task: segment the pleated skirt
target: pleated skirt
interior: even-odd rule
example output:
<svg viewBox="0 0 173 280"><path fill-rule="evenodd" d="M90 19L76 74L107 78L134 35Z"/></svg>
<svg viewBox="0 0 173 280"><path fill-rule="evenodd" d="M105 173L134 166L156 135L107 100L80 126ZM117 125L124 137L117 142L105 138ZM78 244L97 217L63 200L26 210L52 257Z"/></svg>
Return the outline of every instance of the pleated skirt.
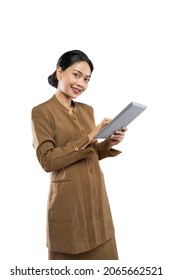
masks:
<svg viewBox="0 0 173 280"><path fill-rule="evenodd" d="M118 260L118 255L116 243L115 238L112 238L99 246L89 251L77 254L71 254L56 252L48 251L48 259L51 260Z"/></svg>

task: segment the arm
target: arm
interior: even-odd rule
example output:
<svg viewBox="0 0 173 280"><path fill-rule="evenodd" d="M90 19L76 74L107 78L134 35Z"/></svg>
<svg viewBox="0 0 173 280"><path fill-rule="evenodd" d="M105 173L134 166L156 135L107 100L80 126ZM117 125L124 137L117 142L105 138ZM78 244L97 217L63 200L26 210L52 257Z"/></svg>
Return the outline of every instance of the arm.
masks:
<svg viewBox="0 0 173 280"><path fill-rule="evenodd" d="M98 154L99 160L101 160L107 157L112 157L116 156L122 152L116 149L110 148L109 141L109 139L105 139L105 140L99 143L98 141L94 142L93 143L96 149Z"/></svg>
<svg viewBox="0 0 173 280"><path fill-rule="evenodd" d="M98 154L99 160L103 159L107 157L112 157L117 155L121 153L121 151L117 150L112 148L112 146L119 144L123 139L124 135L124 132L128 129L124 128L123 127L122 131L118 131L114 134L110 136L110 137L99 143L95 138L98 132L110 122L110 119L106 118L100 123L100 124L96 126L94 130L88 135L89 137L89 142L93 144L91 145L96 149ZM93 114L93 111L92 112Z"/></svg>
<svg viewBox="0 0 173 280"><path fill-rule="evenodd" d="M55 139L54 134L54 128L47 114L35 107L32 111L32 122L33 144L36 151L37 157L43 169L47 172L49 172L64 168L78 161L91 155L94 152L90 149L83 149L81 148L89 143L89 136L84 136L77 140L72 142L67 143L67 145L63 147L56 147Z"/></svg>

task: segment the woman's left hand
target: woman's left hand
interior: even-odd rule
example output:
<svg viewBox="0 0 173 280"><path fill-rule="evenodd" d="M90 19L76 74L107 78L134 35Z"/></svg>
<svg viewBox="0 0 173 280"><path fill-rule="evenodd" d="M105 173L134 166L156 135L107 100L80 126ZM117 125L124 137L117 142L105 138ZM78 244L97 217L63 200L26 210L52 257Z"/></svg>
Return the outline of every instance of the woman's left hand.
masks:
<svg viewBox="0 0 173 280"><path fill-rule="evenodd" d="M124 126L121 130L117 131L108 138L109 142L109 148L110 148L115 145L119 144L123 139L125 135L125 133L127 130L126 126L125 128Z"/></svg>

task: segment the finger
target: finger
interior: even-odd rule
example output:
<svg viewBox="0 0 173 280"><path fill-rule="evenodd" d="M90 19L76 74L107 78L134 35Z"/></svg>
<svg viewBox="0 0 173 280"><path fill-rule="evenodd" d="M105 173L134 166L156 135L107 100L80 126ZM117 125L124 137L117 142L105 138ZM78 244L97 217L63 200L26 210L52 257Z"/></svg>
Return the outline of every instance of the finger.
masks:
<svg viewBox="0 0 173 280"><path fill-rule="evenodd" d="M121 130L122 131L124 132L128 130L127 127L122 127Z"/></svg>
<svg viewBox="0 0 173 280"><path fill-rule="evenodd" d="M102 126L102 127L107 125L107 124L112 120L108 118L104 118L100 125Z"/></svg>
<svg viewBox="0 0 173 280"><path fill-rule="evenodd" d="M114 135L123 135L124 137L125 133L121 130L117 131L116 132L115 130Z"/></svg>
<svg viewBox="0 0 173 280"><path fill-rule="evenodd" d="M106 125L112 120L108 118L104 118L101 123L97 125L97 129L99 130L106 126Z"/></svg>
<svg viewBox="0 0 173 280"><path fill-rule="evenodd" d="M103 118L105 119L101 122L106 123L108 123L112 120L109 118Z"/></svg>
<svg viewBox="0 0 173 280"><path fill-rule="evenodd" d="M119 141L122 141L124 137L124 135L122 134L114 134L110 136L111 138L111 139Z"/></svg>

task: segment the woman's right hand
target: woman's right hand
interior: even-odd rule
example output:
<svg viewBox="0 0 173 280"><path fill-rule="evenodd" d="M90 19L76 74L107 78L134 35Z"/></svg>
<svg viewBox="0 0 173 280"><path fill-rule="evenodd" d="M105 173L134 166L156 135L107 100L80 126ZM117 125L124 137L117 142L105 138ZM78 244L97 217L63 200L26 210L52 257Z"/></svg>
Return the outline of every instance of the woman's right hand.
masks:
<svg viewBox="0 0 173 280"><path fill-rule="evenodd" d="M95 137L100 131L100 130L108 124L108 123L112 120L108 118L104 118L102 122L98 125L96 127L88 136L89 137L89 141L92 142L96 140Z"/></svg>

